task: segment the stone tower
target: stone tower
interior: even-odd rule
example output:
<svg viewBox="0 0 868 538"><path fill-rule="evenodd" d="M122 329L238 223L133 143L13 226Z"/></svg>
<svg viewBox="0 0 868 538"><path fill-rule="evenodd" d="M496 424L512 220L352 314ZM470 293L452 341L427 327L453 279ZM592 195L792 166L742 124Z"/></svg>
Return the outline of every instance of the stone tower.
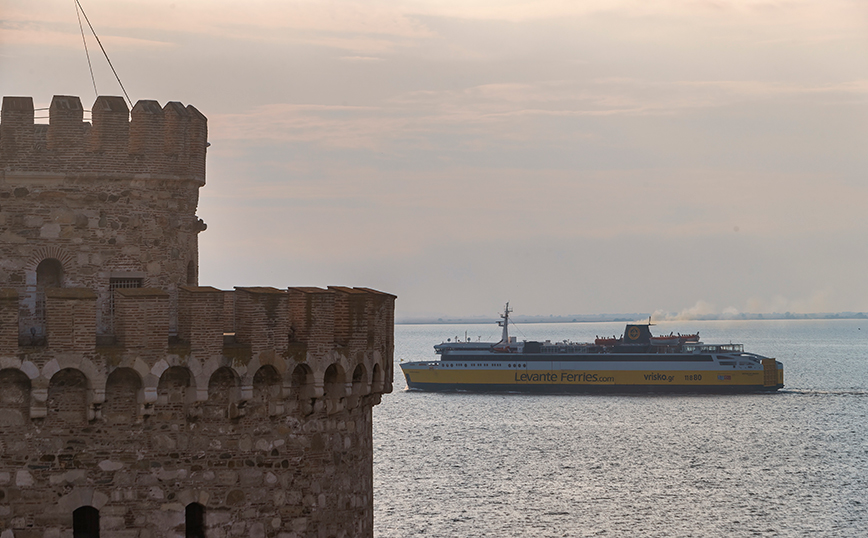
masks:
<svg viewBox="0 0 868 538"><path fill-rule="evenodd" d="M206 119L196 108L172 101L162 108L154 101L139 101L130 113L122 97L98 97L92 108L92 125L83 122L83 108L78 97L54 96L49 111L49 125L35 125L32 98L6 97L3 101L0 140L0 159L4 174L0 205L4 230L0 244L0 286L17 289L21 297L20 323L23 337L43 337L44 325L44 291L51 287L87 287L96 294L97 334L112 334L112 288L157 287L169 293L171 305L176 306L179 286L197 284L197 234L206 227L195 215L199 188L205 184ZM174 307L169 327L177 329Z"/></svg>
<svg viewBox="0 0 868 538"><path fill-rule="evenodd" d="M54 96L47 125L35 125L32 98L4 97L0 122L0 521L1 537L119 536L147 538L185 536L339 537L372 536L372 407L392 388L394 296L365 288L236 288L230 292L198 285L197 235L206 227L196 215L199 188L205 184L207 119L192 106L141 100L130 111L121 97L98 97L87 124L78 97Z"/></svg>

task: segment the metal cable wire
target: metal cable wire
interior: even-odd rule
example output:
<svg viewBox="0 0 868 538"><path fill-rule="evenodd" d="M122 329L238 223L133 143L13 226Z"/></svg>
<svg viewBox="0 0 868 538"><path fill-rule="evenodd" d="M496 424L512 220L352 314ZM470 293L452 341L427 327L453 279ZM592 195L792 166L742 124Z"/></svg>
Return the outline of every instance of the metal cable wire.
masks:
<svg viewBox="0 0 868 538"><path fill-rule="evenodd" d="M92 66L88 50L81 20L81 15L79 10L80 4L79 6L78 0L73 0L76 5L76 12L80 28L83 43L86 55L91 77L94 90L95 94L95 98L98 97L98 92L96 84Z"/></svg>
<svg viewBox="0 0 868 538"><path fill-rule="evenodd" d="M75 0L76 5L81 12L101 49L109 65L119 84L130 107L132 108L132 103L111 61L100 40L81 5L79 0Z"/></svg>

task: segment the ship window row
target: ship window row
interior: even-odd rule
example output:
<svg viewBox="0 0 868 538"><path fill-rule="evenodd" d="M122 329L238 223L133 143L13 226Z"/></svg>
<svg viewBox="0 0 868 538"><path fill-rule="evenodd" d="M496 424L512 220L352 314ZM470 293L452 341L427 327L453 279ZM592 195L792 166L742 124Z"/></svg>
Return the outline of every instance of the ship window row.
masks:
<svg viewBox="0 0 868 538"><path fill-rule="evenodd" d="M543 345L539 347L541 353L585 353L599 348L598 346L574 345L562 344L560 343L555 345Z"/></svg>
<svg viewBox="0 0 868 538"><path fill-rule="evenodd" d="M463 367L503 367L502 363L462 363L464 364L456 363L451 363L441 362L439 366L447 368ZM508 364L508 367L522 367L522 365L518 364Z"/></svg>
<svg viewBox="0 0 868 538"><path fill-rule="evenodd" d="M688 353L696 353L709 352L713 353L724 352L722 353L731 352L739 353L743 352L743 344L727 344L717 345L695 344L688 344L683 347L684 351Z"/></svg>
<svg viewBox="0 0 868 538"><path fill-rule="evenodd" d="M464 363L463 366L465 367L502 367L502 363ZM506 365L509 368L522 368L526 367L526 364L510 363ZM444 367L459 367L463 365L460 364L450 364L446 363Z"/></svg>
<svg viewBox="0 0 868 538"><path fill-rule="evenodd" d="M441 361L439 365L441 367L449 368L462 367L501 367L504 365L501 363L453 363L445 362ZM526 368L526 364L514 363L510 363L506 365L509 368Z"/></svg>
<svg viewBox="0 0 868 538"><path fill-rule="evenodd" d="M752 362L739 361L737 362L733 360L722 360L718 362L722 366L727 366L736 367L736 365L743 367L754 368L758 368L757 364Z"/></svg>

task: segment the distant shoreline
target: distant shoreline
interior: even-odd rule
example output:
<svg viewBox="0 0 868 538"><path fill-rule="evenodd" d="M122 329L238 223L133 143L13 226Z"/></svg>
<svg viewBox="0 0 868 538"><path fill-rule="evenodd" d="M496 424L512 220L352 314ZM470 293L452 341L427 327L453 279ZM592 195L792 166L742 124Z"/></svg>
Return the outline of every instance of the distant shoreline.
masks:
<svg viewBox="0 0 868 538"><path fill-rule="evenodd" d="M783 313L753 314L745 313L734 315L703 315L687 317L680 317L678 313L670 313L662 317L655 317L651 322L676 321L755 321L782 320L823 320L868 319L868 314L862 312L818 313L796 314L787 312ZM558 316L511 316L510 319L516 323L591 323L620 322L625 323L648 319L651 314L645 313L633 314L572 315ZM435 325L458 324L495 324L500 318L490 317L441 317L437 318L425 317L403 317L395 320L395 325Z"/></svg>

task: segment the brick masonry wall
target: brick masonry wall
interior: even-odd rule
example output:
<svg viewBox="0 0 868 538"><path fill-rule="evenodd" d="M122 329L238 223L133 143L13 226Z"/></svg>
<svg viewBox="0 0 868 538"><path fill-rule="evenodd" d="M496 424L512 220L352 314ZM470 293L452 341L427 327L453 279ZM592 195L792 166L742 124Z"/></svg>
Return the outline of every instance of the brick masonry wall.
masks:
<svg viewBox="0 0 868 538"><path fill-rule="evenodd" d="M201 287L183 286L180 291L179 308L179 338L189 344L192 353L208 357L222 353L224 328L224 292L212 287Z"/></svg>
<svg viewBox="0 0 868 538"><path fill-rule="evenodd" d="M205 184L206 119L193 106L140 100L130 112L121 97L99 97L92 107L92 122L83 122L83 107L77 97L54 96L48 125L34 125L32 98L4 97L0 124L0 538L71 538L74 511L87 506L98 510L102 536L148 538L185 536L187 508L202 509L208 538L236 536L289 538L372 537L372 409L392 387L395 296L365 288L236 288L233 292L198 286L197 235L206 228L196 215L199 188Z"/></svg>
<svg viewBox="0 0 868 538"><path fill-rule="evenodd" d="M7 289L0 291L0 355L11 355L17 352L19 327L18 326L18 293L14 290Z"/></svg>
<svg viewBox="0 0 868 538"><path fill-rule="evenodd" d="M250 345L254 354L265 348L285 348L288 342L290 324L286 291L265 287L256 288L237 288L234 295L235 303L235 337L237 342Z"/></svg>
<svg viewBox="0 0 868 538"><path fill-rule="evenodd" d="M168 346L167 336L169 327L168 294L157 288L136 288L132 289L115 289L115 307L114 326L118 344L128 349L136 349L143 353L152 354L158 356L166 354Z"/></svg>
<svg viewBox="0 0 868 538"><path fill-rule="evenodd" d="M94 352L96 327L95 320L95 302L96 296L90 289L72 288L58 288L46 290L46 332L51 335L47 338L48 345L51 349L61 352L81 354L89 354Z"/></svg>

